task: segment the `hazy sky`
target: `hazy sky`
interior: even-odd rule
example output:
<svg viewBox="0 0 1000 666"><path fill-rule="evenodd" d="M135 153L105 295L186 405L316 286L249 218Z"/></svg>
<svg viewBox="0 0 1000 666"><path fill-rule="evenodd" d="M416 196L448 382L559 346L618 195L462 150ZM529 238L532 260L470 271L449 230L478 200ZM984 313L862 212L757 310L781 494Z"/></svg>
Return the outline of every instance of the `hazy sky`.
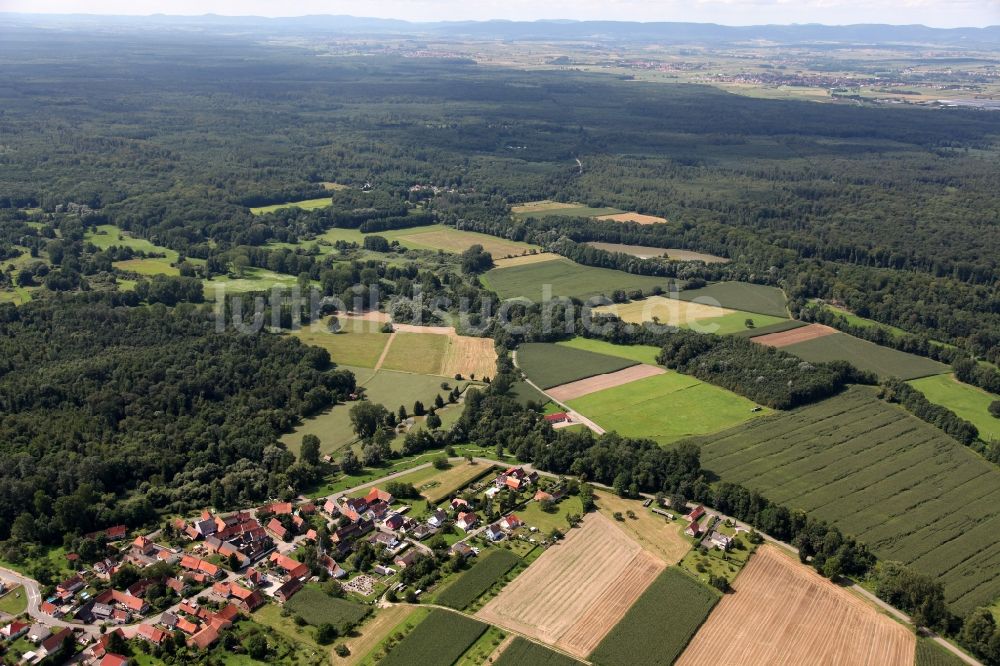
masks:
<svg viewBox="0 0 1000 666"><path fill-rule="evenodd" d="M147 14L158 13L192 15L211 13L230 15L290 16L310 14L344 14L405 19L419 21L441 20L492 19L528 20L545 18L715 22L733 25L816 22L830 24L873 22L901 24L918 23L940 27L1000 25L1000 0L544 0L467 0L461 3L450 0L372 0L368 2L329 0L118 0L0 0L0 11L63 13L122 14Z"/></svg>

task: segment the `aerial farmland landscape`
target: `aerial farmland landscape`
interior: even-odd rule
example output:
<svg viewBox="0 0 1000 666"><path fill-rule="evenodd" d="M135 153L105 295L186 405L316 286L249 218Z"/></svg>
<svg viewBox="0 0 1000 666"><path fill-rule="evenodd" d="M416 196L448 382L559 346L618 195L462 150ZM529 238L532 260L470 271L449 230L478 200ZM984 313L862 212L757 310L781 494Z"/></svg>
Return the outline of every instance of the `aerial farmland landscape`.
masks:
<svg viewBox="0 0 1000 666"><path fill-rule="evenodd" d="M0 3L0 559L0 664L116 666L708 666L1000 666L1000 9L994 0L591 1L479 3L374 0L363 7L341 1L6 0Z"/></svg>

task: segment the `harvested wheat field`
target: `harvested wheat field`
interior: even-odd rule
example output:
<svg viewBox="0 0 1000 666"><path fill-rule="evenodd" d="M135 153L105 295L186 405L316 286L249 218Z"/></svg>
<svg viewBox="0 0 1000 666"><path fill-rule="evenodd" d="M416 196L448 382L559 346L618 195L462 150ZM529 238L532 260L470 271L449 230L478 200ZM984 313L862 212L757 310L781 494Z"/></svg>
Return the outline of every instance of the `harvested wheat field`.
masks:
<svg viewBox="0 0 1000 666"><path fill-rule="evenodd" d="M811 324L790 330L768 334L752 338L754 342L778 348L789 346L798 343L823 337L837 333L837 330L828 326L820 324Z"/></svg>
<svg viewBox="0 0 1000 666"><path fill-rule="evenodd" d="M666 372L663 368L651 365L641 364L613 372L590 377L551 388L546 391L550 397L558 401L562 402L574 399L606 389L619 386Z"/></svg>
<svg viewBox="0 0 1000 666"><path fill-rule="evenodd" d="M551 547L498 595L476 614L481 620L530 636L582 658L591 652L664 568L662 561L647 553L610 520L599 513L586 515L581 527L569 530L565 541Z"/></svg>
<svg viewBox="0 0 1000 666"><path fill-rule="evenodd" d="M597 216L596 220L607 220L621 222L633 222L642 225L659 224L668 222L665 218L633 212L626 212L624 213Z"/></svg>
<svg viewBox="0 0 1000 666"><path fill-rule="evenodd" d="M559 255L549 252L541 252L533 254L527 254L519 256L496 259L494 259L494 268L505 268L543 262L558 259Z"/></svg>
<svg viewBox="0 0 1000 666"><path fill-rule="evenodd" d="M769 544L761 547L733 583L734 593L724 596L676 663L680 666L719 663L752 665L789 664L838 664L892 666L913 666L915 638L911 630L883 615L848 591L837 586Z"/></svg>
<svg viewBox="0 0 1000 666"><path fill-rule="evenodd" d="M465 378L473 378L480 379L486 377L492 378L496 373L497 354L495 349L494 342L491 338L479 338L455 335L450 337L450 342L443 361L441 375L452 377L458 374Z"/></svg>
<svg viewBox="0 0 1000 666"><path fill-rule="evenodd" d="M626 303L601 306L593 309L594 314L613 313L626 322L637 323L653 321L654 317L663 325L682 326L706 319L717 318L735 312L733 310L711 305L658 296L651 296L645 299Z"/></svg>

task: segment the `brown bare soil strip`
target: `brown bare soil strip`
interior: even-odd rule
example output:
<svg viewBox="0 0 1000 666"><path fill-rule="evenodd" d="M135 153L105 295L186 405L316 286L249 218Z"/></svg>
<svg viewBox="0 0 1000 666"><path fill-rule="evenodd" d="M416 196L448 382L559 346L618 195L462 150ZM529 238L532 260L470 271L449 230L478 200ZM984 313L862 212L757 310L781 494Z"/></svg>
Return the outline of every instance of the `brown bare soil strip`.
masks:
<svg viewBox="0 0 1000 666"><path fill-rule="evenodd" d="M625 212L625 213L597 216L596 220L609 220L621 222L634 222L642 225L659 224L668 222L665 218L649 215L642 214L635 212Z"/></svg>
<svg viewBox="0 0 1000 666"><path fill-rule="evenodd" d="M835 585L772 546L764 545L732 584L735 592L723 598L677 662L678 666L694 666L708 663L753 665L788 664L841 664L883 666L913 666L916 637L907 628L882 614L848 591Z"/></svg>
<svg viewBox="0 0 1000 666"><path fill-rule="evenodd" d="M480 338L465 336L452 335L444 359L442 367L442 376L453 377L458 374L465 378L474 377L478 379L495 376L497 357L494 342L491 338Z"/></svg>
<svg viewBox="0 0 1000 666"><path fill-rule="evenodd" d="M598 375L561 385L547 390L549 396L560 402L564 402L606 389L619 386L652 376L662 374L666 372L663 368L646 364L641 364L610 373Z"/></svg>
<svg viewBox="0 0 1000 666"><path fill-rule="evenodd" d="M580 528L570 530L564 541L552 547L476 614L480 619L543 641L582 658L589 654L663 568L663 563L648 554L610 520L600 514L589 514Z"/></svg>
<svg viewBox="0 0 1000 666"><path fill-rule="evenodd" d="M505 268L530 264L545 262L559 259L559 255L549 252L542 252L534 254L528 254L513 257L494 259L494 266L497 268Z"/></svg>
<svg viewBox="0 0 1000 666"><path fill-rule="evenodd" d="M837 330L828 326L820 324L809 324L809 325L786 331L768 334L752 338L753 342L778 348L786 347L793 344L827 336L838 332Z"/></svg>

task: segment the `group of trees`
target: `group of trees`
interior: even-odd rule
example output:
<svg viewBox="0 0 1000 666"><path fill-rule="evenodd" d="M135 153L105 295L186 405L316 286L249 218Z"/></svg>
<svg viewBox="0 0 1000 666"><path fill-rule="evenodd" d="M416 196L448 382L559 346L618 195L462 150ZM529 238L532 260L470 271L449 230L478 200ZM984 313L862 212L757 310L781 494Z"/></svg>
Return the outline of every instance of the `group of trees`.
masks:
<svg viewBox="0 0 1000 666"><path fill-rule="evenodd" d="M978 430L974 424L959 417L953 412L947 408L930 402L922 393L905 382L897 379L890 379L882 384L879 397L889 402L895 402L902 405L909 411L919 418L935 426L964 445L969 445L976 441L979 435Z"/></svg>

